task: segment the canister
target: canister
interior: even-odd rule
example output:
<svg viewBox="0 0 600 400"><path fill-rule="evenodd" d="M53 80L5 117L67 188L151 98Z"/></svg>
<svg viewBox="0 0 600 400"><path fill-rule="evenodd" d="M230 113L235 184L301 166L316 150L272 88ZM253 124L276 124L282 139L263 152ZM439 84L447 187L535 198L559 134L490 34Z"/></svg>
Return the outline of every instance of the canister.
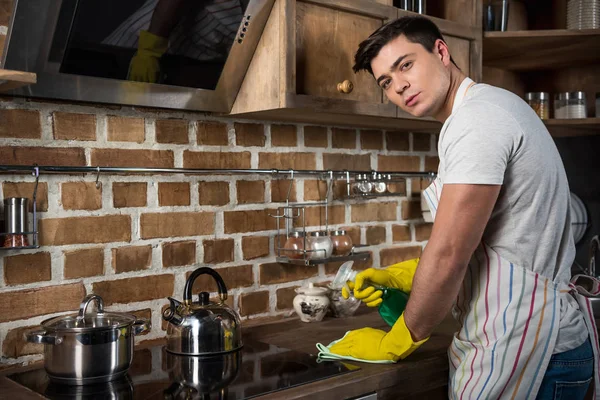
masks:
<svg viewBox="0 0 600 400"><path fill-rule="evenodd" d="M555 95L554 102L554 117L560 119L569 119L586 118L586 97L585 92L579 91L574 92L564 92Z"/></svg>
<svg viewBox="0 0 600 400"><path fill-rule="evenodd" d="M550 108L549 99L549 93L545 92L528 92L524 95L527 102L533 109L540 118L544 120L549 118L549 112Z"/></svg>

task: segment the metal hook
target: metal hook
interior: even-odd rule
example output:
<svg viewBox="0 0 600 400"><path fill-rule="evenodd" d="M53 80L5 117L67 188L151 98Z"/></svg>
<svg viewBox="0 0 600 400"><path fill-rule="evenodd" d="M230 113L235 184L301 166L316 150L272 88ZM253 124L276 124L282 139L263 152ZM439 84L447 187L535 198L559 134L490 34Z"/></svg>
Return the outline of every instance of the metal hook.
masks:
<svg viewBox="0 0 600 400"><path fill-rule="evenodd" d="M96 188L99 189L100 189L101 185L100 181L99 183L100 172L100 168L98 165L97 170L97 175L95 183Z"/></svg>

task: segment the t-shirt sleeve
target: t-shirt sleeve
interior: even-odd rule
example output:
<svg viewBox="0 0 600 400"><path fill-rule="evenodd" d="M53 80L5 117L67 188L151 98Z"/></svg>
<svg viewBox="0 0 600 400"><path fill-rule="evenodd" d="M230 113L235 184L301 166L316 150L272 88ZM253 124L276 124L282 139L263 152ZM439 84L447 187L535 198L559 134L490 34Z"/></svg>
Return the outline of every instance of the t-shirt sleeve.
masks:
<svg viewBox="0 0 600 400"><path fill-rule="evenodd" d="M449 125L440 142L440 158L444 166L443 171L443 184L484 184L499 185L503 184L505 172L512 156L515 140L518 135L518 126L506 112L492 105L480 104L469 107L461 107L452 118Z"/></svg>

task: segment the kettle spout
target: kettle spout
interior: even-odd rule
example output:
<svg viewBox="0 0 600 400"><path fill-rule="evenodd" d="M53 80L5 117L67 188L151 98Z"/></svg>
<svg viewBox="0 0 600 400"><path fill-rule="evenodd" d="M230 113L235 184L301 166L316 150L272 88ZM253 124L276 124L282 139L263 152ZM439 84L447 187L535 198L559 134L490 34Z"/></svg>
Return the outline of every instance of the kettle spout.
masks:
<svg viewBox="0 0 600 400"><path fill-rule="evenodd" d="M178 313L178 308L183 304L174 298L168 297L170 304L168 308L164 310L162 316L164 320L177 326L181 324L184 318Z"/></svg>

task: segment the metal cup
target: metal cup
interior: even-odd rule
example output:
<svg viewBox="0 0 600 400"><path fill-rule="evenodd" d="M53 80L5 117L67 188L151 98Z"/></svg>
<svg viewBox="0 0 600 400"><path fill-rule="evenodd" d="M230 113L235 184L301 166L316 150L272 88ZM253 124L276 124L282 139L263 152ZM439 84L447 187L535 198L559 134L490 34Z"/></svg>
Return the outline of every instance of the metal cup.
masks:
<svg viewBox="0 0 600 400"><path fill-rule="evenodd" d="M10 234L21 234L28 231L28 198L13 197L4 199L4 211L5 233Z"/></svg>

